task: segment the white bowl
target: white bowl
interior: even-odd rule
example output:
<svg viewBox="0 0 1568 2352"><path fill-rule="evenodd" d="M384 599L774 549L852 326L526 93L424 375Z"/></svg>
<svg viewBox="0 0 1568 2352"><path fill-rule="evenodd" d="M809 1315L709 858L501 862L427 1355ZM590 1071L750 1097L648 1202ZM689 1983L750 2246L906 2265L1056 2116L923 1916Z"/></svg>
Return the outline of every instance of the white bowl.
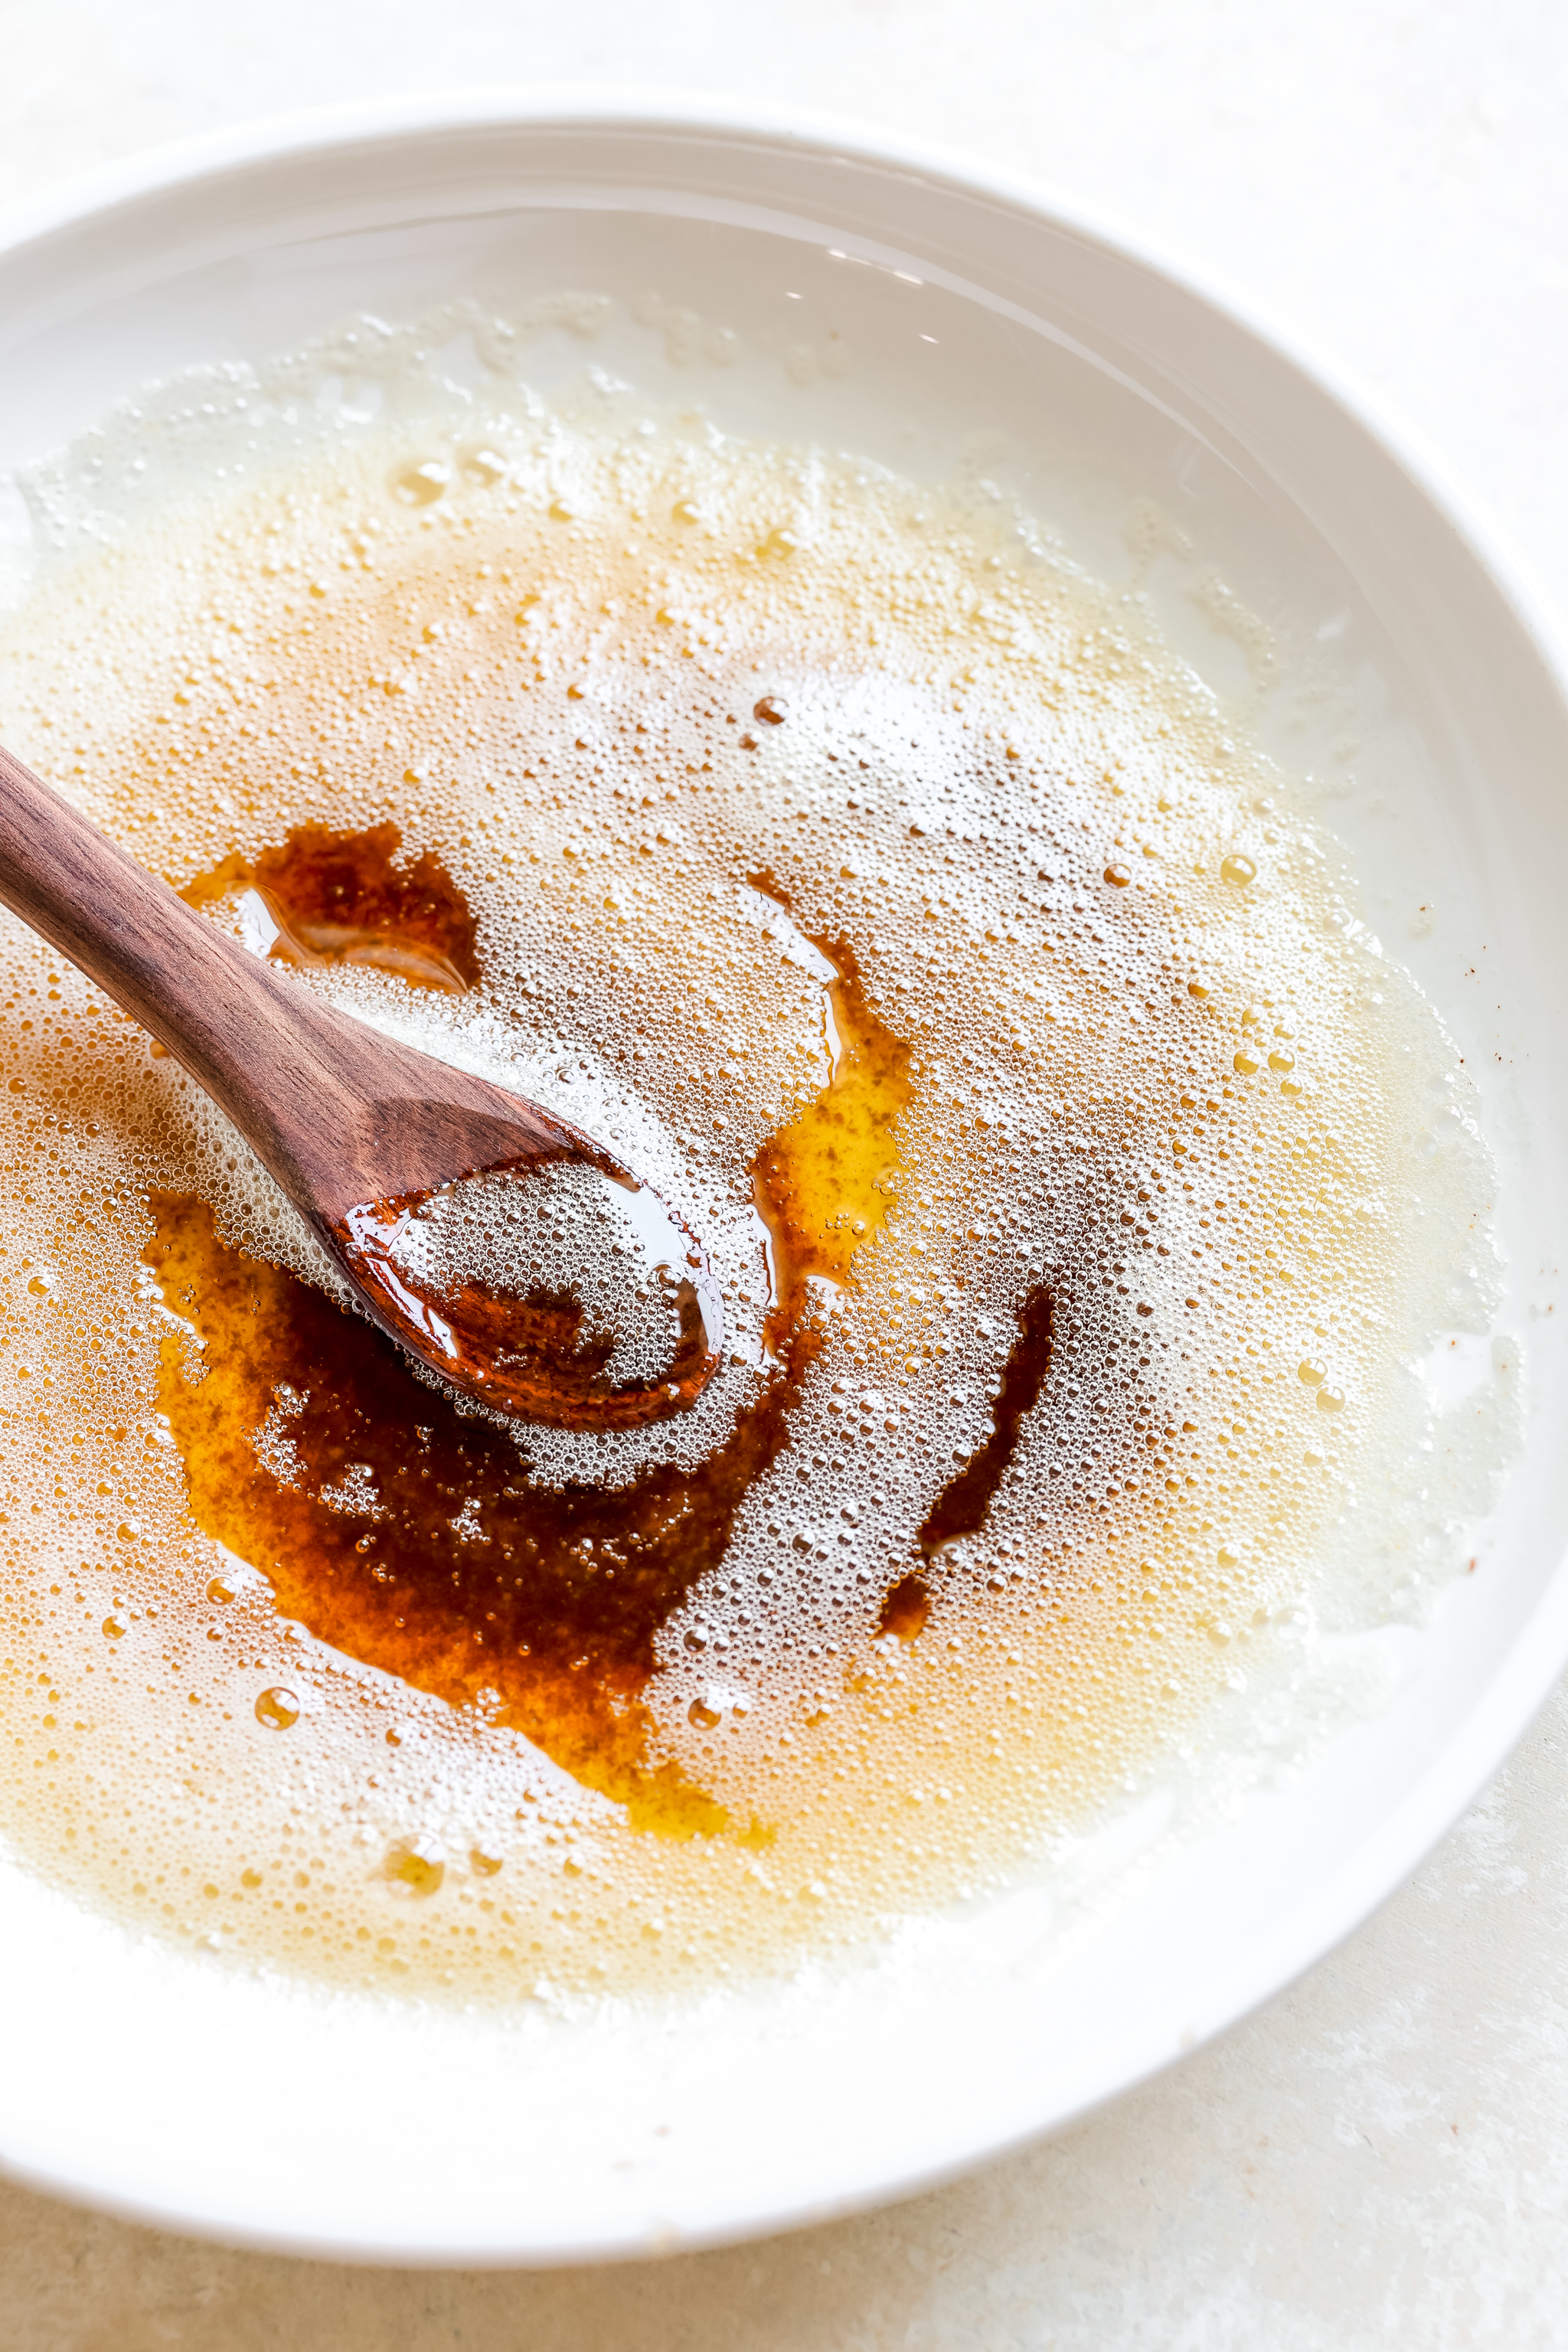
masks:
<svg viewBox="0 0 1568 2352"><path fill-rule="evenodd" d="M647 2027L531 2012L492 2023L357 2005L139 1949L15 1870L0 1877L1 2160L17 2178L174 2226L305 2252L405 2263L551 2263L621 2255L772 2230L915 2189L1080 2114L1219 2031L1307 1967L1399 1883L1500 1761L1568 1656L1564 1312L1547 1314L1563 1254L1568 732L1563 677L1519 583L1426 464L1279 340L1173 270L1024 191L861 132L674 100L563 92L374 106L201 142L112 172L16 227L0 253L0 465L39 453L153 376L212 359L263 359L358 307L407 316L459 290L501 286L510 299L573 286L623 297L604 352L664 393L683 382L725 422L854 445L907 468L945 467L968 432L989 427L1090 565L1117 564L1108 484L1162 499L1250 604L1352 648L1366 697L1381 703L1373 783L1332 812L1361 858L1372 920L1435 900L1431 937L1390 943L1436 1000L1481 1081L1502 1178L1498 1217L1510 1267L1507 1324L1525 1341L1527 1441L1470 1576L1407 1648L1405 1685L1390 1711L1331 1742L1289 1791L1252 1801L1227 1828L1174 1850L1064 1950L1024 1898L932 1931L927 1972L896 2006L855 1979ZM739 334L735 365L713 368L698 329L661 342L629 310L647 292ZM1224 649L1188 618L1193 659L1224 665ZM538 346L546 378L583 360ZM851 365L823 371L835 326Z"/></svg>

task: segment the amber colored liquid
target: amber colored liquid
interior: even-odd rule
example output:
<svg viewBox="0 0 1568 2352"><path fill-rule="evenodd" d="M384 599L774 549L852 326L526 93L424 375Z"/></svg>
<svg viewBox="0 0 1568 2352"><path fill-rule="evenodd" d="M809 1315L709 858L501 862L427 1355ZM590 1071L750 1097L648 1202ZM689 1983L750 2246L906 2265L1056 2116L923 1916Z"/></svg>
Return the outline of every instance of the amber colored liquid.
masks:
<svg viewBox="0 0 1568 2352"><path fill-rule="evenodd" d="M774 1302L766 1334L774 1346L803 1313L811 1276L842 1284L849 1279L856 1251L886 1218L899 1164L893 1126L910 1099L910 1048L879 1020L868 1001L852 946L845 939L814 939L811 943L834 967L838 977L827 987L836 1053L828 1086L764 1146L752 1169L753 1199L769 1230ZM787 897L770 873L750 876L752 885L787 908Z"/></svg>
<svg viewBox="0 0 1568 2352"><path fill-rule="evenodd" d="M626 1804L635 1825L679 1835L740 1827L670 1764L651 1762L643 1693L655 1670L657 1633L691 1589L722 1559L741 1500L786 1442L790 1407L816 1344L806 1278L850 1281L857 1249L886 1215L898 1163L892 1125L910 1097L909 1051L869 1007L848 942L816 943L839 975L827 986L835 1057L827 1087L765 1145L753 1169L754 1197L770 1232L773 1295L767 1331L777 1369L725 1444L693 1471L661 1466L620 1490L533 1483L511 1434L465 1413L416 1379L394 1344L295 1276L223 1243L205 1202L190 1195L155 1195L156 1232L145 1253L168 1307L195 1331L206 1371L193 1384L179 1338L164 1340L159 1401L187 1470L190 1511L202 1528L268 1577L280 1612L340 1650L527 1737L583 1783ZM392 868L396 829L384 825L356 836L303 827L249 864L229 857L184 894L202 905L256 886L299 940L375 940L382 968L402 972L406 953L472 958L472 923L460 895L428 853L405 878ZM924 1624L930 1600L919 1578L904 1577L887 1595L880 1629L912 1641Z"/></svg>
<svg viewBox="0 0 1568 2352"><path fill-rule="evenodd" d="M388 823L356 833L338 833L315 824L296 827L280 846L266 848L252 863L235 854L185 886L181 894L191 905L212 905L249 887L258 894L279 931L268 952L275 959L308 967L348 962L384 970L414 984L462 993L479 984L475 919L441 861L426 851L405 869L394 863L403 837L397 826Z"/></svg>
<svg viewBox="0 0 1568 2352"><path fill-rule="evenodd" d="M649 1765L641 1695L655 1666L656 1633L691 1587L721 1559L742 1496L781 1444L805 1342L721 1448L694 1472L661 1467L620 1491L531 1484L510 1433L459 1411L416 1379L394 1344L294 1276L223 1244L204 1202L160 1194L147 1255L167 1307L195 1329L208 1370L193 1385L177 1335L164 1340L159 1400L187 1469L190 1510L201 1527L268 1576L279 1611L345 1653L522 1733L584 1784L626 1803L636 1825L684 1835L725 1827L725 1814L668 1765ZM256 1441L269 1414L279 1439L269 1468Z"/></svg>
<svg viewBox="0 0 1568 2352"><path fill-rule="evenodd" d="M728 1347L715 1402L638 1444L494 1425L420 1382L392 1343L322 1296L299 1234L182 1077L38 945L7 933L0 1555L7 1845L137 1924L342 1982L542 1998L676 1988L879 1942L889 1919L1014 1885L1017 1864L1179 1768L1249 1787L1240 1726L1323 1721L1310 1622L1382 1622L1428 1536L1367 1468L1412 1459L1427 1421L1404 1372L1451 1311L1450 1267L1484 1287L1485 1165L1453 1144L1414 1162L1433 1100L1468 1082L1414 993L1340 926L1338 868L1280 782L1110 593L1017 556L1011 529L819 453L821 530L799 538L800 453L553 426L502 483L466 466L467 405L438 448L332 434L331 459L157 523L57 574L0 631L0 678L16 745L156 871L206 872L191 895L342 1003L428 1042L471 1038L680 1192L721 1269ZM404 504L413 458L430 502Z"/></svg>
<svg viewBox="0 0 1568 2352"><path fill-rule="evenodd" d="M904 1642L912 1642L924 1629L930 1613L931 1601L930 1590L921 1576L912 1573L900 1580L886 1595L879 1616L878 1632L880 1636L892 1635Z"/></svg>
<svg viewBox="0 0 1568 2352"><path fill-rule="evenodd" d="M1016 1451L1025 1420L1037 1404L1051 1363L1052 1301L1048 1288L1037 1285L1028 1292L1018 1311L1018 1336L1006 1360L993 1411L994 1432L935 1499L919 1533L921 1550L928 1559L952 1542L977 1534Z"/></svg>

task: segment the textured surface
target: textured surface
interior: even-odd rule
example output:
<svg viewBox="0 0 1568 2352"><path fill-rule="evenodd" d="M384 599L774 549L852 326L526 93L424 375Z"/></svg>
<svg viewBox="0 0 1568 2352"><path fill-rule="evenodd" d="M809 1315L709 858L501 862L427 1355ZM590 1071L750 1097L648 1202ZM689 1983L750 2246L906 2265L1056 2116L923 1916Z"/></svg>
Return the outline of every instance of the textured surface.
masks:
<svg viewBox="0 0 1568 2352"><path fill-rule="evenodd" d="M136 2352L171 2346L379 2352L1414 2352L1568 2347L1568 1705L1558 1699L1489 1793L1407 1890L1310 1978L1214 2049L1064 2138L910 2206L784 2242L613 2272L513 2277L349 2272L227 2252L143 2232L0 2187L0 2332L9 2352ZM861 113L1032 173L1226 279L1413 423L1503 524L1563 611L1568 589L1568 16L1555 0L1323 0L1310 11L1268 0L675 0L655 11L612 0L552 11L527 0L273 0L266 11L223 0L52 0L48 9L9 2L0 110L0 199L153 141L258 113L364 92L542 79L660 81Z"/></svg>

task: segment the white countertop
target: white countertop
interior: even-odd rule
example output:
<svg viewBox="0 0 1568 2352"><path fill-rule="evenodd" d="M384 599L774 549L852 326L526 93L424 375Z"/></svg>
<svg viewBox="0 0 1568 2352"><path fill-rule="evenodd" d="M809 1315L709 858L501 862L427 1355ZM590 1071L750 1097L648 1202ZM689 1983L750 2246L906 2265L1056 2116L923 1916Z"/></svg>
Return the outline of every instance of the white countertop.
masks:
<svg viewBox="0 0 1568 2352"><path fill-rule="evenodd" d="M1068 2135L920 2201L784 2241L615 2270L531 2275L358 2272L226 2252L110 2221L0 2185L0 2336L9 2352L1421 2352L1568 2345L1568 1703L1561 1692L1496 1783L1409 1887L1309 1978L1218 2044ZM870 117L1031 175L1225 280L1416 428L1521 551L1568 626L1568 6L1542 0L579 0L563 9L521 0L42 0L10 1L0 82L0 203L129 150L233 120L370 92L543 79L680 85Z"/></svg>

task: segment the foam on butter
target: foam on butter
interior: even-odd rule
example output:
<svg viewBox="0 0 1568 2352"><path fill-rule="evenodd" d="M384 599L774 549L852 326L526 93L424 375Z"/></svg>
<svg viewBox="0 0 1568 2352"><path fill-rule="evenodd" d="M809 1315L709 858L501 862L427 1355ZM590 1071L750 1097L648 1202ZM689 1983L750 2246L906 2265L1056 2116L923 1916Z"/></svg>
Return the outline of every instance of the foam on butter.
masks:
<svg viewBox="0 0 1568 2352"><path fill-rule="evenodd" d="M409 854L437 852L478 913L481 987L458 998L346 967L297 976L367 1020L541 1100L607 1140L702 1236L725 1294L728 1362L692 1415L622 1437L528 1432L519 1476L618 1485L706 1457L767 1381L770 1271L752 1188L759 1154L831 1090L837 1052L830 983L847 951L877 1022L907 1048L908 1097L845 1245L847 1275L812 1286L819 1338L782 1450L743 1498L726 1552L663 1623L647 1694L653 1754L710 1796L726 1828L662 1836L487 1714L411 1687L278 1616L264 1560L234 1559L193 1520L159 1367L200 1384L200 1343L145 1267L150 1192L204 1194L228 1242L321 1284L331 1277L286 1202L176 1066L18 923L0 921L4 1069L0 1801L9 1845L42 1874L131 1924L338 1981L479 1995L674 1989L880 1948L900 1922L1060 1871L1088 1832L1163 1789L1228 1795L1302 1750L1359 1696L1342 1640L1426 1605L1509 1439L1508 1384L1483 1353L1461 1398L1422 1377L1458 1334L1484 1350L1499 1289L1473 1087L1432 1009L1353 920L1336 847L1137 610L996 516L826 449L744 444L596 388L552 409L529 394L508 322L459 315L154 391L32 476L36 575L0 638L4 739L145 862L178 884L311 822L348 829L395 820ZM921 1538L936 1498L988 1443L1024 1301L1050 1296L1051 1367L978 1531L930 1556ZM254 1465L287 1485L308 1398L283 1384L252 1434ZM882 1631L889 1591L914 1577L928 1612ZM460 391L437 352L461 330L479 353Z"/></svg>

